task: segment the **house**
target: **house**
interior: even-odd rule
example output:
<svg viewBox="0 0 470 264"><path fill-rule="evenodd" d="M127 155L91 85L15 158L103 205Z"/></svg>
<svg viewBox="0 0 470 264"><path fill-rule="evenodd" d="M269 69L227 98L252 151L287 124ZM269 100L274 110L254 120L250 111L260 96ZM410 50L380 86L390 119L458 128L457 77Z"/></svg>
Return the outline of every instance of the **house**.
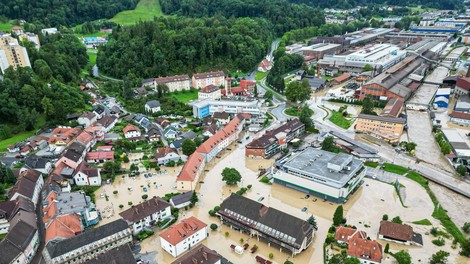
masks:
<svg viewBox="0 0 470 264"><path fill-rule="evenodd" d="M207 98L218 100L216 99L220 99L222 95L220 87L213 84L210 84L206 86L198 91L198 99L209 99Z"/></svg>
<svg viewBox="0 0 470 264"><path fill-rule="evenodd" d="M205 126L203 131L202 135L206 137L210 137L216 134L217 132L217 125L215 124L210 124L212 125Z"/></svg>
<svg viewBox="0 0 470 264"><path fill-rule="evenodd" d="M148 113L155 113L161 111L161 106L160 102L159 102L155 100L150 100L152 101L148 101L145 105L145 111Z"/></svg>
<svg viewBox="0 0 470 264"><path fill-rule="evenodd" d="M158 141L161 139L161 135L160 130L156 125L152 124L148 127L147 132L147 140L150 142Z"/></svg>
<svg viewBox="0 0 470 264"><path fill-rule="evenodd" d="M357 230L349 227L340 226L336 229L335 238L337 242L347 246L347 256L352 257L359 259L362 264L380 264L383 257L382 248L381 244L374 240L368 239L366 232Z"/></svg>
<svg viewBox="0 0 470 264"><path fill-rule="evenodd" d="M279 247L292 253L292 256L299 254L310 246L313 242L314 231L315 227L307 221L288 214L280 210L266 206L243 196L232 193L229 197L224 200L220 206L220 209L216 213L220 218L223 223L233 228L238 228L242 232L249 234L252 238L256 237L257 240L266 241L269 245Z"/></svg>
<svg viewBox="0 0 470 264"><path fill-rule="evenodd" d="M163 130L163 134L165 138L170 139L176 139L178 137L179 133L176 128L170 125Z"/></svg>
<svg viewBox="0 0 470 264"><path fill-rule="evenodd" d="M164 118L160 117L156 118L155 122L163 128L164 128L170 124L171 122L168 120Z"/></svg>
<svg viewBox="0 0 470 264"><path fill-rule="evenodd" d="M204 169L205 163L205 156L197 151L190 155L177 177L177 187L178 191L195 190L196 185L198 182L199 178L202 173Z"/></svg>
<svg viewBox="0 0 470 264"><path fill-rule="evenodd" d="M134 138L137 138L141 136L141 132L139 128L130 124L129 124L123 129L124 137L128 139Z"/></svg>
<svg viewBox="0 0 470 264"><path fill-rule="evenodd" d="M230 120L230 114L226 112L216 112L213 114L213 118L222 125L224 126L228 124Z"/></svg>
<svg viewBox="0 0 470 264"><path fill-rule="evenodd" d="M190 205L191 203L191 199L193 195L194 192L193 191L189 191L172 197L169 202L175 208L176 208L180 209Z"/></svg>
<svg viewBox="0 0 470 264"><path fill-rule="evenodd" d="M69 167L73 169L74 169L82 162L86 152L86 150L85 146L77 142L74 142L68 146L65 151L61 158L55 163L56 171L60 166L58 165L62 163Z"/></svg>
<svg viewBox="0 0 470 264"><path fill-rule="evenodd" d="M391 142L399 142L402 134L406 124L406 119L393 117L362 114L359 114L357 120L355 127L355 131L366 133L385 140Z"/></svg>
<svg viewBox="0 0 470 264"><path fill-rule="evenodd" d="M311 76L306 76L303 78L306 78L308 80L310 87L312 90L313 91L318 91L324 89L326 86L326 80L322 78L318 78Z"/></svg>
<svg viewBox="0 0 470 264"><path fill-rule="evenodd" d="M196 263L213 264L222 264L223 257L215 251L210 249L204 245L202 244L201 244L193 248L187 253L170 264L192 264Z"/></svg>
<svg viewBox="0 0 470 264"><path fill-rule="evenodd" d="M35 155L28 156L24 159L25 165L29 168L37 171L43 174L49 174L52 170L52 163L47 159L38 156L34 154Z"/></svg>
<svg viewBox="0 0 470 264"><path fill-rule="evenodd" d="M104 116L96 122L95 126L99 126L102 127L103 132L106 133L107 133L113 129L116 124L118 119L116 116L111 115L109 116Z"/></svg>
<svg viewBox="0 0 470 264"><path fill-rule="evenodd" d="M156 222L159 222L171 216L171 204L159 197L154 196L148 200L136 205L132 205L132 207L118 214L130 225L132 229L133 234L136 235Z"/></svg>
<svg viewBox="0 0 470 264"><path fill-rule="evenodd" d="M192 77L192 87L196 88L200 88L205 87L211 84L212 84L219 87L224 85L225 75L223 71L218 71L214 72L209 72L194 74Z"/></svg>
<svg viewBox="0 0 470 264"><path fill-rule="evenodd" d="M176 75L178 76L174 76L162 77L154 79L154 87L153 87L157 92L158 86L159 85L166 85L167 88L168 86L168 92L172 92L185 90L189 90L190 88L190 79L188 75Z"/></svg>
<svg viewBox="0 0 470 264"><path fill-rule="evenodd" d="M253 92L254 92L257 83L255 82L257 81L244 80L240 80L240 88L244 90L244 91Z"/></svg>
<svg viewBox="0 0 470 264"><path fill-rule="evenodd" d="M182 254L189 250L200 242L206 239L208 235L208 231L207 224L198 219L193 216L182 220L179 224L175 224L171 226L160 234L160 241L162 249L174 257L177 257Z"/></svg>
<svg viewBox="0 0 470 264"><path fill-rule="evenodd" d="M410 245L423 246L423 242L422 235L414 232L412 227L408 225L404 224L400 224L384 220L380 222L379 235L379 239L393 242L406 245Z"/></svg>
<svg viewBox="0 0 470 264"><path fill-rule="evenodd" d="M124 244L120 246L119 246L101 254L95 256L84 262L82 263L87 264L101 264L105 263L114 264L136 264L137 262L130 248L129 244Z"/></svg>
<svg viewBox="0 0 470 264"><path fill-rule="evenodd" d="M351 78L351 75L348 73L343 73L343 74L339 76L334 78L333 80L333 84L336 85L338 85L346 81Z"/></svg>
<svg viewBox="0 0 470 264"><path fill-rule="evenodd" d="M80 164L77 168L73 177L74 180L76 185L81 186L87 185L90 186L101 186L101 179L100 170L96 168L92 167L85 161L84 161L80 163Z"/></svg>
<svg viewBox="0 0 470 264"><path fill-rule="evenodd" d="M99 151L97 152L88 152L85 157L85 160L89 163L103 163L107 161L114 161L114 151Z"/></svg>
<svg viewBox="0 0 470 264"><path fill-rule="evenodd" d="M83 228L82 221L81 223L82 217L78 214L68 214L64 215L57 215L49 220L49 221L45 223L45 241L46 245L49 241L56 240L54 241L62 240L74 237L82 232Z"/></svg>
<svg viewBox="0 0 470 264"><path fill-rule="evenodd" d="M186 132L182 134L181 133L181 137L184 139L189 139L193 140L199 135L191 130L190 130Z"/></svg>
<svg viewBox="0 0 470 264"><path fill-rule="evenodd" d="M77 122L84 127L88 127L89 126L98 119L97 118L96 113L87 111L88 112L84 112L78 119Z"/></svg>
<svg viewBox="0 0 470 264"><path fill-rule="evenodd" d="M265 72L270 71L272 67L272 63L266 59L264 59L259 63L258 67L258 71Z"/></svg>
<svg viewBox="0 0 470 264"><path fill-rule="evenodd" d="M132 234L127 222L121 219L119 219L107 224L89 230L71 238L58 241L51 241L47 243L43 251L43 256L46 263L64 264L65 263L83 263L84 261L92 259L115 248L128 244L132 241Z"/></svg>
<svg viewBox="0 0 470 264"><path fill-rule="evenodd" d="M173 149L178 150L176 151L180 151L182 147L182 142L183 144L184 139L180 139L176 140L170 143L170 147Z"/></svg>
<svg viewBox="0 0 470 264"><path fill-rule="evenodd" d="M178 154L176 150L170 147L166 146L165 147L161 147L157 148L155 156L155 158L160 166L163 165L165 165L171 161L178 162L181 158Z"/></svg>
<svg viewBox="0 0 470 264"><path fill-rule="evenodd" d="M286 123L271 131L267 131L265 134L249 143L245 147L245 156L253 158L269 158L277 153L290 142L294 139L301 136L305 130L305 125L297 119L294 119Z"/></svg>
<svg viewBox="0 0 470 264"><path fill-rule="evenodd" d="M22 197L32 202L35 206L37 205L42 186L44 185L44 181L42 176L40 172L30 169L21 170L17 181L13 187L9 190L8 195L10 201L16 200L18 197Z"/></svg>
<svg viewBox="0 0 470 264"><path fill-rule="evenodd" d="M82 131L78 128L63 127L59 126L52 131L52 135L49 139L48 142L51 148L51 145L59 146L63 146L67 145L81 133Z"/></svg>
<svg viewBox="0 0 470 264"><path fill-rule="evenodd" d="M462 78L457 78L457 79L454 91L455 95L468 95L470 90L470 77L460 77Z"/></svg>
<svg viewBox="0 0 470 264"><path fill-rule="evenodd" d="M10 228L10 224L18 213L23 215L28 213L32 213L35 218L34 211L35 211L34 204L29 200L20 196L16 200L6 201L0 202L0 234L6 234Z"/></svg>
<svg viewBox="0 0 470 264"><path fill-rule="evenodd" d="M8 233L0 243L1 258L0 259L1 263L30 263L36 252L40 243L36 219L34 212L30 217L21 217L20 219L12 220Z"/></svg>
<svg viewBox="0 0 470 264"><path fill-rule="evenodd" d="M76 142L81 143L84 147L85 145L85 152L88 151L95 145L96 141L93 135L90 133L86 131L82 131L84 132L80 133L76 140Z"/></svg>
<svg viewBox="0 0 470 264"><path fill-rule="evenodd" d="M463 126L470 126L470 113L459 112L453 111L450 115L449 113L450 120L452 123Z"/></svg>
<svg viewBox="0 0 470 264"><path fill-rule="evenodd" d="M98 120L99 119L100 119L107 114L107 110L109 113L109 111L105 106L98 104L93 107L93 111L96 115Z"/></svg>

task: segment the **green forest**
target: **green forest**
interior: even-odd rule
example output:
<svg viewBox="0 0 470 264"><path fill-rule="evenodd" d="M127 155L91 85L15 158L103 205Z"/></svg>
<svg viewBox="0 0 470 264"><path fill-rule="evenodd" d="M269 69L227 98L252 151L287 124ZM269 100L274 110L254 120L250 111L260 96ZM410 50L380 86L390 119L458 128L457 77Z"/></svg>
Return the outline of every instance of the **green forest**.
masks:
<svg viewBox="0 0 470 264"><path fill-rule="evenodd" d="M299 4L304 4L317 7L326 8L337 8L346 9L353 8L357 6L385 5L400 6L417 6L419 5L425 7L443 9L458 9L463 7L463 1L459 0L341 0L337 1L325 0L288 0L289 2Z"/></svg>
<svg viewBox="0 0 470 264"><path fill-rule="evenodd" d="M0 14L11 19L23 19L30 23L41 24L48 27L53 26L57 27L58 25L69 26L83 23L83 22L106 18L111 18L116 14L124 10L134 9L140 0L8 0L6 1L0 1Z"/></svg>
<svg viewBox="0 0 470 264"><path fill-rule="evenodd" d="M270 46L273 36L270 31L270 25L266 20L257 18L226 18L218 16L217 17L203 18L162 17L153 22L142 22L130 27L117 27L111 36L109 43L101 48L98 54L97 62L102 72L117 78L122 78L128 74L141 78L205 71L213 69L228 69L245 71L250 71L265 55Z"/></svg>

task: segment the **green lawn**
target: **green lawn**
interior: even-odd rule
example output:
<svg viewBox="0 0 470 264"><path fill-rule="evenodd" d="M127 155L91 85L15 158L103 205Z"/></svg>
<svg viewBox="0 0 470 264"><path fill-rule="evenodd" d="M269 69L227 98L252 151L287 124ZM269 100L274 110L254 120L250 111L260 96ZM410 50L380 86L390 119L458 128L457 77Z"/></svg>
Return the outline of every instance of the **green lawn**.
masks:
<svg viewBox="0 0 470 264"><path fill-rule="evenodd" d="M41 115L35 128L33 131L27 131L14 135L10 138L0 141L0 152L5 151L6 151L8 146L10 145L14 145L15 143L20 142L30 137L35 135L35 132L45 124L45 116Z"/></svg>
<svg viewBox="0 0 470 264"><path fill-rule="evenodd" d="M91 66L92 64L92 66L96 64L97 53L92 53L94 52L87 51L88 56L89 58L89 62Z"/></svg>
<svg viewBox="0 0 470 264"><path fill-rule="evenodd" d="M342 128L347 129L352 125L354 121L352 120L346 119L341 112L336 111L332 110L334 111L331 111L331 116L329 119L332 123Z"/></svg>
<svg viewBox="0 0 470 264"><path fill-rule="evenodd" d="M384 163L382 169L385 171L398 174L400 175L404 175L408 170L407 168L397 165L389 163Z"/></svg>
<svg viewBox="0 0 470 264"><path fill-rule="evenodd" d="M378 167L378 163L376 162L365 162L364 165L369 167L376 168Z"/></svg>
<svg viewBox="0 0 470 264"><path fill-rule="evenodd" d="M10 22L0 22L0 31L6 31L10 32L13 26L14 28L14 25Z"/></svg>
<svg viewBox="0 0 470 264"><path fill-rule="evenodd" d="M255 80L258 81L262 80L264 78L268 75L268 72L263 72L257 71L255 75Z"/></svg>
<svg viewBox="0 0 470 264"><path fill-rule="evenodd" d="M423 220L420 220L412 222L413 224L422 225L431 225L433 224L429 221L431 220L425 219L421 219Z"/></svg>
<svg viewBox="0 0 470 264"><path fill-rule="evenodd" d="M140 0L140 1L134 10L129 10L123 11L117 14L110 20L118 24L127 25L131 25L141 21L153 20L154 16L161 16L162 14L161 8L158 0Z"/></svg>
<svg viewBox="0 0 470 264"><path fill-rule="evenodd" d="M300 112L296 106L291 106L293 107L290 107L284 110L284 112L286 115L293 116L297 116L295 117L299 116ZM309 108L310 112L310 116L313 115L314 111L310 109Z"/></svg>
<svg viewBox="0 0 470 264"><path fill-rule="evenodd" d="M171 93L167 96L171 96L175 98L179 101L183 103L186 103L192 100L194 100L198 98L198 91L196 90L192 91L188 91L173 93Z"/></svg>

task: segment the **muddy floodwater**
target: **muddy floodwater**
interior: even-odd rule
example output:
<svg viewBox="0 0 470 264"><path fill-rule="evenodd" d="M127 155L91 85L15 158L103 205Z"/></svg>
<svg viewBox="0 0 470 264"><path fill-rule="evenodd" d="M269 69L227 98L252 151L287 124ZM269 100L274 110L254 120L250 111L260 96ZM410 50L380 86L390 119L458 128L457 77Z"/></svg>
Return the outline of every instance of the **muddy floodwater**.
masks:
<svg viewBox="0 0 470 264"><path fill-rule="evenodd" d="M244 158L244 144L233 144L206 166L197 188L199 201L194 208L187 210L180 210L179 220L191 216L195 216L207 224L216 223L220 227L215 231L209 231L209 237L202 243L219 253L233 263L256 263L255 258L256 254L268 260L269 252L274 254L273 263L283 263L288 259L296 263L323 263L323 244L332 221L334 211L338 205L330 202L325 202L312 196L307 200L304 193L275 184L271 185L259 182L258 173L260 169L268 168L273 164L274 160ZM319 229L315 234L313 245L293 258L288 252L281 252L277 247L270 247L266 244L221 224L218 218L209 216L208 211L218 205L233 192L248 185L252 185L251 189L244 195L256 201L263 197L262 203L306 220L312 214L316 218ZM401 204L393 186L366 178L364 184L352 195L344 206L345 215L350 223L367 232L371 239L377 239L378 231L383 214L387 214L392 218L399 215L405 223L428 218L435 226L439 226L439 222L432 218L432 203L424 190L418 184L404 179L402 183L406 188L405 208ZM182 167L162 168L167 173L159 174L153 170L149 172L157 175L147 178L142 173L137 178L118 176L112 184L104 185L96 192L97 206L104 217L100 225L119 218L118 213L129 207L128 202L135 204L143 201L142 195L154 196L163 196L167 193L176 192L176 177ZM466 263L464 259L458 256L458 250L450 248L452 240L446 239L446 246L438 248L430 242L435 239L423 233L429 232L430 226L421 226L410 224L419 232L423 234L424 247L408 247L390 243L390 250L408 249L414 260L426 262L431 254L441 249L450 252L449 263ZM172 262L176 259L161 249L157 230L155 234L141 243L142 252L156 252L156 262L165 264ZM234 167L242 174L242 181L236 186L227 186L221 179L221 171L227 167ZM247 251L240 255L230 250L230 245L241 245L246 243L259 246L257 251L254 255ZM393 258L385 258L383 263L393 263ZM101 192L109 197L109 201L100 197ZM307 207L307 213L300 212L303 207ZM378 241L385 247L386 241ZM136 161L142 156L135 155ZM143 187L147 187L147 192L143 192ZM118 208L121 203L125 208ZM112 193L118 191L117 195Z"/></svg>

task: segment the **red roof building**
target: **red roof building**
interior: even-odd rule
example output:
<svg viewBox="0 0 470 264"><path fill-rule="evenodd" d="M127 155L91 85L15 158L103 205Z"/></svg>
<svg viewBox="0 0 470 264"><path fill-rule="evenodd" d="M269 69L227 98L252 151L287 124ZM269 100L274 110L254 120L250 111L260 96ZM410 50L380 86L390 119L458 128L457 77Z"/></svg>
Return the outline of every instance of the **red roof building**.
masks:
<svg viewBox="0 0 470 264"><path fill-rule="evenodd" d="M87 162L92 163L102 163L108 161L114 161L114 151L100 151L96 152L89 152L87 153L85 158Z"/></svg>
<svg viewBox="0 0 470 264"><path fill-rule="evenodd" d="M207 228L207 224L196 218L193 216L183 220L178 224L174 224L165 231L160 234L160 240L162 248L173 256L176 257L182 254L187 251L198 243L202 241L207 238L208 231Z"/></svg>

